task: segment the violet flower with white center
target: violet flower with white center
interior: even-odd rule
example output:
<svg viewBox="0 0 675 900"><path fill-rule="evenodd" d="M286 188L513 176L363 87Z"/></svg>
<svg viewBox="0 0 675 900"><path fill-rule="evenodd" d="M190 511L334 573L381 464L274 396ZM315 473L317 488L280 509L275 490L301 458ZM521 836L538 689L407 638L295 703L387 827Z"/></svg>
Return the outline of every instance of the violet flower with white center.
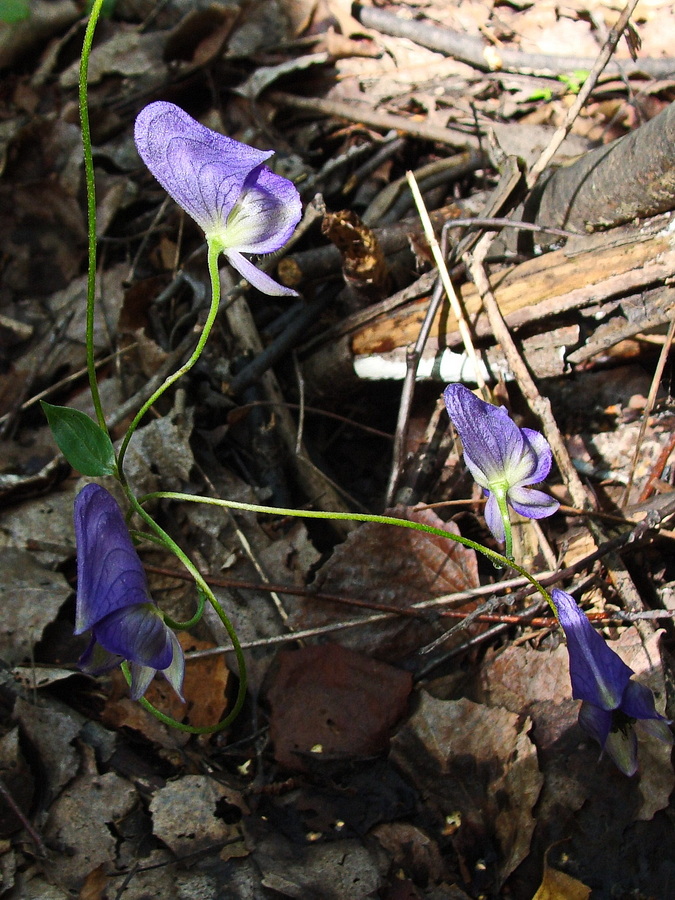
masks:
<svg viewBox="0 0 675 900"><path fill-rule="evenodd" d="M543 492L527 487L544 480L550 471L552 460L552 453L547 441L539 432L528 428L520 428L512 421L504 407L497 407L478 398L462 384L451 384L445 390L443 396L449 416L462 441L465 462L475 481L484 489L487 499L485 510L486 523L497 541L506 542L505 555L510 558L512 553L510 521L507 504L522 516L538 519L552 515L559 507L559 502Z"/></svg>
<svg viewBox="0 0 675 900"><path fill-rule="evenodd" d="M244 257L243 253L268 254L281 248L291 236L301 216L301 200L295 186L287 179L274 173L262 164L275 152L258 150L216 132L200 124L179 107L169 102L159 101L150 104L141 110L135 122L135 141L139 154L156 179L168 193L203 229L208 243L224 254L235 269L258 290L271 295L297 295L295 291L279 284Z"/></svg>
<svg viewBox="0 0 675 900"><path fill-rule="evenodd" d="M579 715L579 723L586 732L592 736L609 755L624 774L633 775L637 769L637 741L633 726L636 722L654 736L668 744L672 744L673 738L666 719L656 711L653 694L648 688L631 678L635 673L609 646L591 624L572 596L561 590L553 589L551 596L567 641L573 698L583 700Z"/></svg>
<svg viewBox="0 0 675 900"><path fill-rule="evenodd" d="M75 634L91 631L91 643L77 664L86 672L96 675L113 668L125 660L129 661L131 674L131 697L136 700L142 697L157 671L163 673L180 698L184 672L184 654L174 632L165 623L161 613L149 594L144 570L133 544L120 507L108 491L96 484L89 484L77 495L74 506L74 519L77 549L77 596Z"/></svg>

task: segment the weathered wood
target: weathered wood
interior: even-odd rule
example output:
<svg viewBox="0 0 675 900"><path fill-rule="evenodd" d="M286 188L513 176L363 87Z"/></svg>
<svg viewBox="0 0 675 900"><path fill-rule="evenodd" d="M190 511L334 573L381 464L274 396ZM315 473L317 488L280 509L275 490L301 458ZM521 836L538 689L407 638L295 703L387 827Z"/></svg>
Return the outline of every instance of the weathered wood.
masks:
<svg viewBox="0 0 675 900"><path fill-rule="evenodd" d="M650 217L675 208L675 103L671 103L665 110L645 124L608 145L589 151L573 164L556 170L526 204L535 212L534 221L541 225L563 227L581 231L599 227L611 227L640 218Z"/></svg>
<svg viewBox="0 0 675 900"><path fill-rule="evenodd" d="M669 216L661 216L637 226L627 226L607 232L572 239L565 248L545 254L494 274L491 279L496 298L510 328L515 332L527 325L530 336L523 344L524 355L536 375L545 376L554 374L546 358L556 355L562 367L561 346L573 353L579 337L587 338L579 328L570 330L574 311L601 305L609 311L613 302L621 325L614 333L617 341L666 321L673 308L673 291L666 286L675 268L675 231L671 229ZM379 356L393 360L415 341L425 313L431 287L428 281L418 285L417 297L395 305L393 297L341 323L340 331L345 337L337 346L333 341L319 346L305 363L320 391L322 371L330 371L332 391L342 381L346 386L353 384L355 362L362 358ZM476 337L487 349L494 342L475 285L467 283L457 290ZM435 356L445 348L459 348L460 338L456 320L446 306L433 323L427 352ZM552 345L543 340L542 334L559 327L551 321L562 313L569 313ZM599 353L611 346L612 336L607 332L595 341ZM638 301L642 293L649 293L649 309ZM633 296L631 316L627 317L623 308L631 302ZM498 359L489 351L492 361Z"/></svg>

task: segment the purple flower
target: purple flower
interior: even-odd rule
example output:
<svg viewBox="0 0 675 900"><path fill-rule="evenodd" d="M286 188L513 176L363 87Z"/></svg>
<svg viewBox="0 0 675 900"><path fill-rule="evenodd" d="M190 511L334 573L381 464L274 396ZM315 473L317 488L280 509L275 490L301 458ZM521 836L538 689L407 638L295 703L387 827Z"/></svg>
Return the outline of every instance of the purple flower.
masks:
<svg viewBox="0 0 675 900"><path fill-rule="evenodd" d="M551 449L545 439L539 432L526 428L519 428L510 418L505 408L486 403L461 384L451 384L445 390L443 395L448 414L462 441L465 462L474 479L485 491L488 498L485 511L487 525L497 540L509 544L507 503L517 512L526 517L538 519L552 515L559 507L559 503L548 495L526 486L544 481L550 470L552 459Z"/></svg>
<svg viewBox="0 0 675 900"><path fill-rule="evenodd" d="M561 590L553 589L551 596L567 641L573 698L583 700L579 715L579 723L607 752L621 771L630 777L637 769L637 741L633 728L636 721L652 734L668 744L672 744L672 735L667 725L667 720L656 711L653 694L647 687L630 679L635 672L622 661L593 627L572 596Z"/></svg>
<svg viewBox="0 0 675 900"><path fill-rule="evenodd" d="M156 672L161 670L180 698L184 671L184 657L182 649L174 633L165 623L161 613L149 595L144 570L134 547L120 508L108 491L96 484L89 484L77 495L74 506L74 519L77 548L77 597L75 635L91 630L91 643L79 661L80 668L91 674L99 674L114 667L124 660L129 660L132 678L131 695L133 699L140 699Z"/></svg>
<svg viewBox="0 0 675 900"><path fill-rule="evenodd" d="M209 243L223 252L234 268L260 291L273 295L296 295L295 291L280 285L253 265L242 253L265 254L278 250L288 240L301 216L301 202L297 190L290 181L274 173L262 163L275 152L258 150L204 127L175 104L159 101L150 104L141 110L135 122L135 141L140 156L164 189L202 228Z"/></svg>

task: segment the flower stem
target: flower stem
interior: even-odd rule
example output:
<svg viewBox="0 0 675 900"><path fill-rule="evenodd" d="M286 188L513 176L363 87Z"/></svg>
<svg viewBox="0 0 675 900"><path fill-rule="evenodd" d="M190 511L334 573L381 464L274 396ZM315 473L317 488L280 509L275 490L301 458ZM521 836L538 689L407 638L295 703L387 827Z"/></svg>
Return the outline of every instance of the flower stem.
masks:
<svg viewBox="0 0 675 900"><path fill-rule="evenodd" d="M184 552L141 505L126 482L122 481L122 486L132 507L158 537L158 542L162 544L178 558L196 583L200 596L200 606L196 615L188 623L177 623L177 627L184 628L189 626L200 618L203 610L204 597L208 600L220 619L232 643L239 670L239 687L234 706L226 718L211 726L198 727L185 725L164 714L142 697L139 701L143 707L164 723L183 731L194 734L205 734L218 732L227 728L239 713L245 701L247 686L247 677L246 664L241 646L233 626L213 592L198 569ZM125 662L122 667L126 679L130 684L130 672ZM166 620L171 627L171 621Z"/></svg>
<svg viewBox="0 0 675 900"><path fill-rule="evenodd" d="M359 513L344 513L274 507L216 498L202 497L178 492L158 491L139 497L138 504L143 504L152 499L170 499L219 506L228 509L235 509L284 517L291 517L368 522L391 525L406 528L449 539L470 548L486 557L499 567L508 567L519 573L523 577L539 592L557 617L556 608L547 590L525 569L512 559L470 539L418 522L389 516Z"/></svg>
<svg viewBox="0 0 675 900"><path fill-rule="evenodd" d="M208 242L208 269L211 283L212 293L210 308L200 336L194 351L186 362L170 376L163 383L142 406L129 426L119 450L117 461L120 474L123 469L123 461L131 438L145 414L163 394L166 390L193 367L199 358L207 341L218 311L220 300L220 281L218 267L218 259L221 249L219 245L213 242Z"/></svg>
<svg viewBox="0 0 675 900"><path fill-rule="evenodd" d="M513 562L513 546L511 522L506 497L506 492L502 489L493 490L503 524L505 537L505 549L504 556Z"/></svg>
<svg viewBox="0 0 675 900"><path fill-rule="evenodd" d="M86 346L87 368L91 394L97 420L100 428L108 434L108 430L98 388L95 359L94 342L94 325L97 252L96 193L88 104L88 67L95 30L104 0L94 0L84 38L80 61L79 78L79 104L86 188L88 231L88 264L86 326Z"/></svg>

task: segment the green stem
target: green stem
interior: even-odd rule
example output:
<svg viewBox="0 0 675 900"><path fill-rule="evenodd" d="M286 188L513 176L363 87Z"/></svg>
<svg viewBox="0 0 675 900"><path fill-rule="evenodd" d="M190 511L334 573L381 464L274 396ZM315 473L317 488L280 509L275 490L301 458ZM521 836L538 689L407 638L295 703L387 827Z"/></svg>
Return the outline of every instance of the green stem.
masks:
<svg viewBox="0 0 675 900"><path fill-rule="evenodd" d="M180 621L175 620L165 614L164 619L165 623L171 628L175 630L188 630L198 623L202 618L206 600L204 593L198 588L198 603L197 610L193 616L188 620ZM167 546L165 540L158 535L130 529L130 534L135 538L139 540L146 540L154 543L162 548L171 550L173 548ZM130 515L134 510L130 510Z"/></svg>
<svg viewBox="0 0 675 900"><path fill-rule="evenodd" d="M118 469L122 473L124 459L130 440L143 417L165 391L194 366L200 356L207 341L218 311L220 300L220 283L218 267L218 259L221 249L219 245L213 242L208 242L208 268L212 289L212 297L209 311L196 347L188 360L178 370L168 377L143 405L135 416L128 429L121 444L117 459Z"/></svg>
<svg viewBox="0 0 675 900"><path fill-rule="evenodd" d="M503 524L505 536L505 548L504 555L511 560L513 559L513 549L512 530L509 512L506 497L506 491L502 489L493 490Z"/></svg>
<svg viewBox="0 0 675 900"><path fill-rule="evenodd" d="M530 573L513 560L470 539L421 523L389 516L354 513L343 513L281 508L221 499L197 496L178 492L158 491L139 497L137 501L139 505L154 499L168 499L219 506L228 509L234 509L278 516L366 522L391 525L406 528L449 539L470 548L486 557L499 567L508 567L519 573L523 577L540 593L557 617L555 606L548 592Z"/></svg>
<svg viewBox="0 0 675 900"><path fill-rule="evenodd" d="M99 426L108 434L108 430L98 388L95 359L94 342L94 324L97 250L96 199L93 159L88 104L88 68L95 30L104 0L94 0L86 30L81 55L79 77L79 102L87 202L88 234L88 265L86 327L86 351L88 375L93 404Z"/></svg>
<svg viewBox="0 0 675 900"><path fill-rule="evenodd" d="M139 503L126 481L122 479L122 486L132 507L157 535L160 543L170 550L178 558L194 580L200 593L201 608L199 612L199 617L203 608L204 597L208 600L220 619L232 643L239 670L239 687L234 706L226 718L211 726L198 727L185 725L159 711L148 701L143 698L139 701L143 707L164 723L185 732L193 734L208 734L221 731L228 727L239 713L245 701L247 685L246 665L242 649L234 628L211 589L198 569L184 552ZM125 662L122 667L126 678L130 682L130 672ZM186 624L179 626L185 628Z"/></svg>

